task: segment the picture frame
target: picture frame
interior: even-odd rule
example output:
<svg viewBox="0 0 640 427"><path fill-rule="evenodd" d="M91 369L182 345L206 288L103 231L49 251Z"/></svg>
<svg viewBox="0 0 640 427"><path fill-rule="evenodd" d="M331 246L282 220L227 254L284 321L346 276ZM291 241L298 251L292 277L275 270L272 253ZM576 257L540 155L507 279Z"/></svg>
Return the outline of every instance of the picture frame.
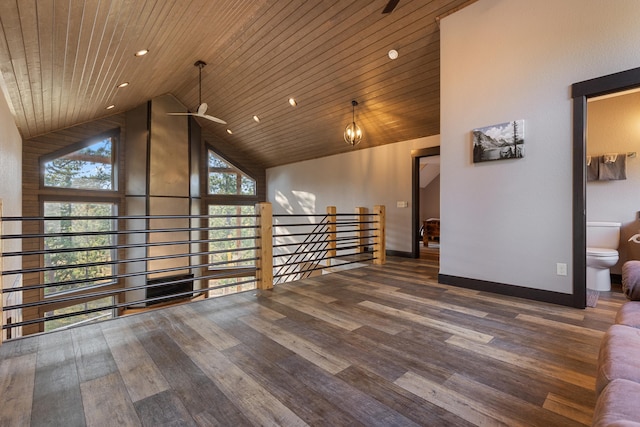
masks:
<svg viewBox="0 0 640 427"><path fill-rule="evenodd" d="M509 122L473 129L472 133L473 137L473 163L477 163L498 160L524 158L524 120L515 120Z"/></svg>

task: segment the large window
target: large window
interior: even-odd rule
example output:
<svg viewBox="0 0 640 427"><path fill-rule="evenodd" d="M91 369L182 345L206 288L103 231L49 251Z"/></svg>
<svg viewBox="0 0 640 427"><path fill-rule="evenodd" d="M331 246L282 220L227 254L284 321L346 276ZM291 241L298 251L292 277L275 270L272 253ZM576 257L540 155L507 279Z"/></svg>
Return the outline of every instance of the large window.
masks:
<svg viewBox="0 0 640 427"><path fill-rule="evenodd" d="M252 178L214 152L209 148L207 160L207 175L208 213L216 218L209 218L209 227L218 229L209 231L209 239L214 241L210 242L208 250L215 253L209 254L210 271L215 272L219 278L209 280L209 287L221 287L209 292L209 297L255 289L256 285L255 278L256 253L255 246L255 219L256 181Z"/></svg>
<svg viewBox="0 0 640 427"><path fill-rule="evenodd" d="M44 202L44 217L58 217L44 220L45 234L51 235L44 238L44 248L48 251L44 256L45 267L51 267L55 268L46 271L44 279L46 284L72 282L67 284L45 288L44 297L54 296L59 293L73 291L95 286L113 283L108 277L114 275L114 266L109 263L115 259L115 250L108 248L115 244L115 235L98 233L115 231L115 221L108 219L81 219L77 217L89 217L110 216L115 215L115 203L65 202ZM76 217L72 219L64 219L64 217ZM93 233L85 235L80 234L87 232ZM89 266L77 266L83 264L89 264ZM80 284L75 282L81 280Z"/></svg>
<svg viewBox="0 0 640 427"><path fill-rule="evenodd" d="M90 142L85 146L64 154L59 153L43 160L43 182L45 187L51 187L71 189L100 190L115 190L114 145L114 137L107 136L94 142Z"/></svg>
<svg viewBox="0 0 640 427"><path fill-rule="evenodd" d="M255 180L242 172L237 168L224 160L212 151L208 150L208 194L215 195L233 195L252 196L256 195L256 184Z"/></svg>
<svg viewBox="0 0 640 427"><path fill-rule="evenodd" d="M54 316L71 314L81 310L95 310L94 312L44 321L44 331L113 317L114 311L111 307L117 299L112 296L84 296L118 284L116 277L117 243L117 221L110 217L116 216L119 198L116 174L116 154L118 129L59 150L40 159L42 195L43 237L42 242L45 253L43 260L45 269L41 282L49 286L44 288L40 296L49 303L41 314L48 318Z"/></svg>

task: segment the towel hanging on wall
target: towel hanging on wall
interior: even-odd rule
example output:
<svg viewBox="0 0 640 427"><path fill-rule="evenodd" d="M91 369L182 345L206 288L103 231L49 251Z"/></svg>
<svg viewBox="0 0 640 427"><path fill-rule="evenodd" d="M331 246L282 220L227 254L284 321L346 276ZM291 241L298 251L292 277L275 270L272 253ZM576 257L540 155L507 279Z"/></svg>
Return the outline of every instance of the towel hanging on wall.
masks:
<svg viewBox="0 0 640 427"><path fill-rule="evenodd" d="M627 155L624 153L609 153L599 157L598 178L600 180L626 180L626 159Z"/></svg>
<svg viewBox="0 0 640 427"><path fill-rule="evenodd" d="M587 181L594 181L598 180L599 174L599 161L591 156L587 156L587 166L586 171Z"/></svg>

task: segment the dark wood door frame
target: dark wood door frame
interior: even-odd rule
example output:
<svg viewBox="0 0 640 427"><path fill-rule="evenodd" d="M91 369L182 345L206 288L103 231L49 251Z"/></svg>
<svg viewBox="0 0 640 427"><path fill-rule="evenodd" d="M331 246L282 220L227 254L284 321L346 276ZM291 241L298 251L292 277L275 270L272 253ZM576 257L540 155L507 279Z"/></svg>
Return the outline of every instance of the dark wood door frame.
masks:
<svg viewBox="0 0 640 427"><path fill-rule="evenodd" d="M420 183L420 158L440 155L440 147L435 147L413 150L411 151L412 161L412 232L412 249L411 254L412 258L419 258L420 254L419 246L420 241L417 237L418 231L420 228Z"/></svg>
<svg viewBox="0 0 640 427"><path fill-rule="evenodd" d="M572 85L573 110L573 222L572 230L573 238L573 305L583 309L586 305L586 170L585 159L586 153L587 99L594 97L636 88L640 87L640 68L633 69L580 82Z"/></svg>

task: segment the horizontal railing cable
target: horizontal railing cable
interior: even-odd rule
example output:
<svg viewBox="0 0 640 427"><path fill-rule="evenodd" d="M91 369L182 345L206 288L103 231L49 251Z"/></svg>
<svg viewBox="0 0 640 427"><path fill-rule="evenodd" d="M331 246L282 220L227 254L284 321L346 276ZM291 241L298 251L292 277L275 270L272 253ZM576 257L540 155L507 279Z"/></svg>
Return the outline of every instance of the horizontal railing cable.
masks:
<svg viewBox="0 0 640 427"><path fill-rule="evenodd" d="M81 310L74 312L42 317L14 323L7 325L3 325L1 329L7 329L35 324L62 319L79 315L88 314L109 310L125 308L151 302L156 302L174 299L178 297L193 295L234 286L237 286L248 283L255 282L255 279L250 279L245 281L211 287L204 288L161 296L143 299L134 301L118 303L103 306L90 309ZM119 292L126 292L126 288Z"/></svg>
<svg viewBox="0 0 640 427"><path fill-rule="evenodd" d="M121 244L100 246L88 247L78 247L62 249L55 249L55 253L67 253L87 251L98 250L111 250L128 249L152 247L171 246L201 243L210 243L234 241L249 240L256 240L257 236L255 236L208 239L186 240L179 241L157 242L130 244ZM41 250L6 252L2 253L2 257L23 256L28 256L48 254L53 251L50 249L43 249Z"/></svg>

